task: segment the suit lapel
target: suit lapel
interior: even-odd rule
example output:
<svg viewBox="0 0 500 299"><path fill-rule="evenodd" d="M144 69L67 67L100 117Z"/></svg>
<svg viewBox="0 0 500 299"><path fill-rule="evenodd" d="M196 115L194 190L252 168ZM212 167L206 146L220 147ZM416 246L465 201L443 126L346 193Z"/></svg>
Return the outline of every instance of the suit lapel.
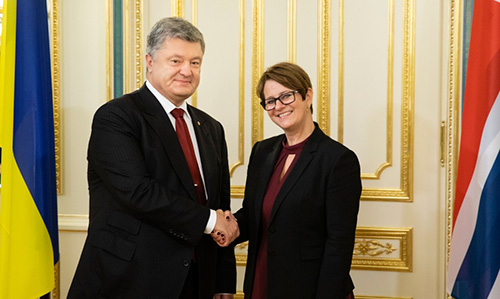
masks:
<svg viewBox="0 0 500 299"><path fill-rule="evenodd" d="M282 138L277 138L275 143L269 153L267 153L267 158L262 168L262 172L258 180L260 181L255 186L264 186L256 190L256 197L255 212L257 225L259 226L262 212L262 207L263 201L268 184L274 170L274 167L281 151L284 134Z"/></svg>
<svg viewBox="0 0 500 299"><path fill-rule="evenodd" d="M174 128L160 103L158 101L145 85L139 91L142 100L144 117L159 137L161 142L174 170L182 182L184 186L189 193L193 200L196 200L196 194L193 181L183 152Z"/></svg>
<svg viewBox="0 0 500 299"><path fill-rule="evenodd" d="M198 145L202 165L205 188L206 188L208 196L208 205L210 201L216 193L217 185L214 181L216 177L216 171L218 163L216 159L220 158L217 154L215 145L206 119L203 114L198 112L198 111L188 104L187 108L192 119Z"/></svg>
<svg viewBox="0 0 500 299"><path fill-rule="evenodd" d="M321 137L321 132L317 126L312 134L310 138L307 142L298 159L299 159L290 171L290 172L278 194L275 201L271 213L270 222L271 224L280 206L287 196L291 189L302 175L314 157L314 152L316 152L318 148Z"/></svg>

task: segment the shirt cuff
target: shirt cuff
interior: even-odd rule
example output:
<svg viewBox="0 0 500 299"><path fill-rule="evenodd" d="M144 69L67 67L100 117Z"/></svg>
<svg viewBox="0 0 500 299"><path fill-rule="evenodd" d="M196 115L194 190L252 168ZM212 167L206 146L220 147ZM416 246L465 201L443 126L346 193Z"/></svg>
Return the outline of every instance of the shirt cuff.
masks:
<svg viewBox="0 0 500 299"><path fill-rule="evenodd" d="M210 209L210 216L205 229L204 232L204 234L210 234L214 229L216 224L217 216L216 212L214 210Z"/></svg>

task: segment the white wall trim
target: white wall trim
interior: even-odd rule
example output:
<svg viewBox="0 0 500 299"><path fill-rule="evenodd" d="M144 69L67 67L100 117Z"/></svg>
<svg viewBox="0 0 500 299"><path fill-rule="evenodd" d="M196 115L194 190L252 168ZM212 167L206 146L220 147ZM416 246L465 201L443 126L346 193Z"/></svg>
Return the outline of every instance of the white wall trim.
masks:
<svg viewBox="0 0 500 299"><path fill-rule="evenodd" d="M58 217L58 221L59 231L68 231L83 232L87 232L89 222L89 218L88 215L70 214L59 214Z"/></svg>

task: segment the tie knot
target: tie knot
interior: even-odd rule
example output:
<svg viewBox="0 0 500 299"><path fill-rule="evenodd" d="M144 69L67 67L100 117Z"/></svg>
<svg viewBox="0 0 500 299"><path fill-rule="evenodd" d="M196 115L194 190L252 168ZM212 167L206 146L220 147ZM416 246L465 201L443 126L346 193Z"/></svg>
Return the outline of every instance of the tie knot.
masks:
<svg viewBox="0 0 500 299"><path fill-rule="evenodd" d="M184 110L179 108L176 108L172 110L171 113L173 115L175 119L182 118L183 118Z"/></svg>

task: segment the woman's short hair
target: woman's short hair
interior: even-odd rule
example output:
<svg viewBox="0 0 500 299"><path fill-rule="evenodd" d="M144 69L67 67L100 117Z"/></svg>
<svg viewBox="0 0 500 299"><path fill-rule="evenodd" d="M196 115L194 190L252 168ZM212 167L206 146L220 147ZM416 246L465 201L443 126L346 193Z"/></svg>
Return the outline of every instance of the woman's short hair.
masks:
<svg viewBox="0 0 500 299"><path fill-rule="evenodd" d="M158 21L152 28L147 37L147 42L146 53L153 57L157 50L161 48L165 39L178 38L185 41L199 43L204 54L205 44L202 33L193 25L189 22L181 18L175 17L167 17Z"/></svg>
<svg viewBox="0 0 500 299"><path fill-rule="evenodd" d="M299 92L305 101L307 90L312 87L311 81L307 73L299 66L293 63L287 62L282 62L274 65L266 69L266 70L262 75L257 85L256 92L261 101L265 101L264 89L264 85L268 80L272 80L286 87ZM312 111L312 105L311 107L311 113Z"/></svg>

